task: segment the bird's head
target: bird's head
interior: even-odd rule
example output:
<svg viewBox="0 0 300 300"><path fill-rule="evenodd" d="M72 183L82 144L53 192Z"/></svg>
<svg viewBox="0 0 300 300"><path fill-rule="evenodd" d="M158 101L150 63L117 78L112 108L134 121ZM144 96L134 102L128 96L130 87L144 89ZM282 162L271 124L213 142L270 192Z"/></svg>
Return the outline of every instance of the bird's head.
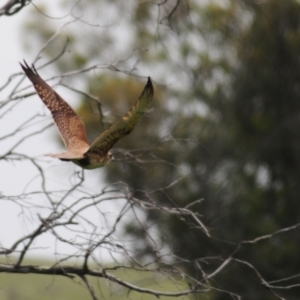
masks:
<svg viewBox="0 0 300 300"><path fill-rule="evenodd" d="M107 154L108 162L114 161L114 159L113 154L109 151Z"/></svg>

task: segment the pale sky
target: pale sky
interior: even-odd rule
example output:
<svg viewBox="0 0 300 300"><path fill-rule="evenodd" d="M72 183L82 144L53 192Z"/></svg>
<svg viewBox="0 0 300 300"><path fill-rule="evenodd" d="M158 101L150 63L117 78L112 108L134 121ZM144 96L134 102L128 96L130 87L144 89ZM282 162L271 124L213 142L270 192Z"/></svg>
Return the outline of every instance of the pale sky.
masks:
<svg viewBox="0 0 300 300"><path fill-rule="evenodd" d="M45 157L42 155L51 152L58 152L62 150L56 141L55 136L56 127L52 127L43 133L29 139L14 151L39 158L44 169L49 190L67 189L77 180L73 172L81 170L73 164ZM37 227L39 214L45 218L49 213L34 206L48 206L46 197L38 196L28 198L28 209L23 210L19 205L11 200L0 200L0 245L5 248L9 248L16 240L29 233ZM19 30L22 25L22 21L28 14L29 7L25 7L22 11L11 17L4 16L0 17L0 36L2 43L0 61L1 70L0 77L0 85L2 86L10 75L21 72L19 61L25 59L30 63L35 54L28 53L23 49ZM38 112L45 115L29 128L28 132L35 130L52 123L52 118L36 95L30 98L22 99L18 105L0 119L0 155L4 153L20 139L20 135L2 140L1 138L11 132L22 122L29 119ZM0 191L6 196L13 196L35 190L41 190L41 180L36 176L37 172L31 163L18 161L13 162L0 160ZM39 239L35 246L36 250L31 252L31 256L53 256L53 252L68 253L73 251L68 245L60 243L54 243L54 238L48 234ZM91 194L98 194L104 185L99 174L99 170L85 172L86 178L83 188ZM112 202L106 202L101 205L101 209L107 221L113 216L112 211L116 211L120 203ZM87 217L99 224L97 211L89 211ZM0 102L5 101L10 88L0 92ZM73 92L64 89L58 89L60 94L62 90L65 98ZM32 86L27 78L23 80L22 86ZM71 239L66 231L63 237ZM77 95L72 95L71 99L76 100ZM7 1L0 1L2 6ZM43 69L43 76L47 71ZM77 104L68 102L73 106ZM106 257L105 253L99 254ZM5 110L10 107L6 105ZM2 112L0 108L0 116ZM19 80L20 76L15 82Z"/></svg>

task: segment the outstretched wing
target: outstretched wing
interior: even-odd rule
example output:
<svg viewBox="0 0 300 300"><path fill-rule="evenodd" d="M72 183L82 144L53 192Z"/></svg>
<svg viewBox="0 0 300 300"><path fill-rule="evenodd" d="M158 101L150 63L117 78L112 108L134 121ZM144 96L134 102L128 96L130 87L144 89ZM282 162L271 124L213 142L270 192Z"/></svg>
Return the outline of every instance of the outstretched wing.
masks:
<svg viewBox="0 0 300 300"><path fill-rule="evenodd" d="M89 147L86 134L85 127L82 121L75 112L53 89L40 77L35 68L33 64L31 69L24 60L25 66L20 63L21 66L26 75L33 84L36 91L41 99L50 111L56 124L58 128L62 138L68 151L74 153L82 153L86 152Z"/></svg>
<svg viewBox="0 0 300 300"><path fill-rule="evenodd" d="M119 140L131 132L147 110L148 107L153 97L154 91L152 83L149 76L147 83L141 95L137 101L128 112L121 120L111 127L105 131L92 143L90 148L88 152L94 152L105 153Z"/></svg>

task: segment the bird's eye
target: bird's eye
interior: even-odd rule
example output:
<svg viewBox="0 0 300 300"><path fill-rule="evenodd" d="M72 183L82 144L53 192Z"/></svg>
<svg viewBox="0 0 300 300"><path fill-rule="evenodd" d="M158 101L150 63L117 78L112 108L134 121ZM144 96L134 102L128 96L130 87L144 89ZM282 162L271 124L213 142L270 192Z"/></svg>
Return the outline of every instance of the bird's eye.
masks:
<svg viewBox="0 0 300 300"><path fill-rule="evenodd" d="M110 160L113 160L113 156L111 152L109 152L108 155Z"/></svg>

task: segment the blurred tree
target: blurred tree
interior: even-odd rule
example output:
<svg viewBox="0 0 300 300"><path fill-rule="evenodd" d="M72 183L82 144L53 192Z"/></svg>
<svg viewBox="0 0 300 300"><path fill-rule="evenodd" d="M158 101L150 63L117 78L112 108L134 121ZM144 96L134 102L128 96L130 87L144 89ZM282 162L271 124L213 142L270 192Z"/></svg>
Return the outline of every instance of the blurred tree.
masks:
<svg viewBox="0 0 300 300"><path fill-rule="evenodd" d="M135 196L151 203L166 206L185 207L201 198L193 207L202 217L203 222L209 227L212 237L207 236L197 228L193 229L194 221L191 217L184 217L148 210L143 220L127 222L126 233L143 241L136 245L136 256L140 258L155 257L161 249L170 248L175 257L159 260L164 263L171 259L178 262L178 267L188 270L191 275L206 283L205 275L210 274L234 252L234 260L208 283L216 288L241 295L246 299L275 299L275 293L287 299L298 299L299 287L285 288L298 282L296 277L284 281L282 289L265 288L262 278L273 281L298 275L300 262L298 252L300 241L296 230L284 235L277 235L261 242L242 246L235 252L239 243L298 223L300 214L299 199L300 147L299 120L300 104L300 59L300 4L297 0L281 1L276 0L254 1L231 0L226 2L214 1L207 4L196 1L164 1L160 3L129 1L128 6L114 2L94 6L92 0L79 5L83 9L97 10L110 8L114 15L126 20L127 28L123 28L126 37L121 47L119 41L121 35L115 36L108 30L96 39L97 32L84 30L67 32L71 42L79 46L66 58L57 61L57 66L66 71L71 66L81 68L95 61L103 61L108 69L134 73L143 73L149 69L156 81L164 83L164 87L156 86L156 107L129 137L123 140L116 146L130 150L117 152L126 162L112 164L104 170L107 182L124 181L130 188ZM127 110L123 106L127 99L136 99L140 89L135 83L136 79L126 79L122 76L105 76L94 74L85 76L89 93L96 97L114 113L121 115ZM89 118L85 113L88 101L87 97L79 110L86 120L88 128L99 128L99 118ZM149 240L148 232L149 226L157 229L159 243ZM232 294L211 292L211 299L232 299ZM33 25L33 32L50 39L46 31ZM115 49L114 58L108 55ZM47 55L54 55L52 50Z"/></svg>

